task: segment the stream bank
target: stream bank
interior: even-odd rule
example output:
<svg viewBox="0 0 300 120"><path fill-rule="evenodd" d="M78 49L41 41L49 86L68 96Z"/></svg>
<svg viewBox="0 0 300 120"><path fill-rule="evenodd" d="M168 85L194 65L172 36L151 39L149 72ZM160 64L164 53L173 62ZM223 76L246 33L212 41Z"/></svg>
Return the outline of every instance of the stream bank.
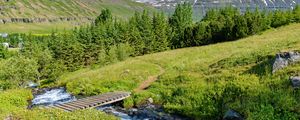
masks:
<svg viewBox="0 0 300 120"><path fill-rule="evenodd" d="M157 105L154 105L150 103L143 105L138 108L133 108L127 109L123 108L122 103L123 102L118 102L116 103L99 107L95 108L98 110L105 112L105 113L114 115L122 120L185 120L187 119L176 115L173 115L165 113L162 107ZM33 90L33 94L34 98L30 101L30 105L27 107L29 108L45 106L53 106L54 104L63 103L69 102L77 100L77 98L66 91L66 89L62 87L58 88L53 88L37 89Z"/></svg>

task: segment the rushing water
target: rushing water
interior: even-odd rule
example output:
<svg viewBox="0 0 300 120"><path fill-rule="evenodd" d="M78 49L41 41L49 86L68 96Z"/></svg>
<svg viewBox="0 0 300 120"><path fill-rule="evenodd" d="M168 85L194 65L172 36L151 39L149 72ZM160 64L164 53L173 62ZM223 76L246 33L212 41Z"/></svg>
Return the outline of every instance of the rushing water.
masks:
<svg viewBox="0 0 300 120"><path fill-rule="evenodd" d="M66 92L65 88L56 88L58 89L43 90L43 93L35 95L33 100L31 101L33 106L43 105L45 106L52 105L57 103L61 103L70 102L76 100L76 98L70 94Z"/></svg>
<svg viewBox="0 0 300 120"><path fill-rule="evenodd" d="M106 106L98 107L95 109L103 111L107 113L112 114L118 117L122 120L133 120L133 117L132 117L127 114L123 112L117 111L113 106L109 105Z"/></svg>
<svg viewBox="0 0 300 120"><path fill-rule="evenodd" d="M176 116L172 116L163 112L163 109L160 108L150 104L148 104L143 107L139 108L123 109L125 108L120 107L120 105L108 105L95 108L109 114L112 114L118 117L122 120L158 120L156 119L165 120L177 119L178 120L183 119ZM34 106L51 106L58 103L63 103L70 102L76 100L76 98L67 92L65 88L58 88L54 89L43 89L38 91L43 91L41 92L35 93L34 98L31 102L32 103L31 107Z"/></svg>

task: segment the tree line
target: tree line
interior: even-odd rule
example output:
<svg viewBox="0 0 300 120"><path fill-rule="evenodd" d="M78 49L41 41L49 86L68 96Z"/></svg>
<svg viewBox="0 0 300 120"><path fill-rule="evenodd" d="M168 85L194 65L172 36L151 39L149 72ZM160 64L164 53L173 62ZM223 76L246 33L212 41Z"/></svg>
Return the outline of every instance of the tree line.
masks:
<svg viewBox="0 0 300 120"><path fill-rule="evenodd" d="M279 10L275 11L253 10L248 9L246 12L242 13L236 8L230 7L219 9L210 9L202 20L194 22L192 18L193 13L192 6L187 3L177 5L174 14L168 17L163 13L150 13L146 10L142 12L136 12L132 17L127 20L118 19L114 17L109 9L104 9L94 22L89 25L83 26L76 28L70 32L60 33L53 32L50 36L40 36L20 34L12 35L8 38L0 40L11 42L13 46L17 45L21 38L22 47L20 52L9 51L5 48L1 46L0 51L1 62L0 79L16 81L20 85L27 81L42 81L46 84L54 82L63 72L69 71L71 72L87 66L101 66L124 60L129 57L159 52L173 49L205 45L221 42L236 40L241 38L260 33L265 30L278 27L292 23L300 23L300 7L296 6L294 10Z"/></svg>

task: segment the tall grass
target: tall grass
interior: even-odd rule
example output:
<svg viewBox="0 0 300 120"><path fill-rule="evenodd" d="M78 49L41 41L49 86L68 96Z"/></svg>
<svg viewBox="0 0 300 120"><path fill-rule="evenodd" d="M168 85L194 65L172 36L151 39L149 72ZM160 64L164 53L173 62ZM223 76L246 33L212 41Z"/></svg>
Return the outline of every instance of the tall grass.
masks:
<svg viewBox="0 0 300 120"><path fill-rule="evenodd" d="M150 71L158 71L154 64L159 65L165 69L165 73L145 91L140 93L134 93L132 97L132 101L127 101L127 103L138 105L149 97L154 98L155 103L163 105L166 111L187 116L196 119L221 119L228 108L239 111L245 118L254 119L262 119L266 118L275 119L299 119L300 105L298 90L293 90L288 79L290 75L297 75L300 69L298 64L289 67L274 74L271 74L271 67L276 53L281 51L296 50L300 50L300 24L291 24L291 25L275 29L269 30L260 35L256 35L233 42L228 42L199 47L180 49L128 59L126 61L114 64L98 69L87 69L83 70L63 76L60 81L65 84L70 92L77 94L83 94L92 93L89 88L95 88L99 90L93 94L97 94L106 91L125 90L131 91L151 74L158 74L158 72L153 72L150 74L144 74ZM120 77L124 69L129 69L140 73L134 74L129 74L125 77ZM78 93L78 84L88 83L88 86L81 87Z"/></svg>

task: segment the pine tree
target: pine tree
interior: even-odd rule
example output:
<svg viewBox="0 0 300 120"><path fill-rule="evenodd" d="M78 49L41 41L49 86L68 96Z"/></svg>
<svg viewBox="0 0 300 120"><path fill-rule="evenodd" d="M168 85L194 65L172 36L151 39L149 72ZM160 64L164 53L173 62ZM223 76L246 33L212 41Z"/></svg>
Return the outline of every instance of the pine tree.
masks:
<svg viewBox="0 0 300 120"><path fill-rule="evenodd" d="M286 14L285 13L285 12L277 10L277 11L274 12L273 15L271 26L272 27L276 28L287 24L290 22L288 22L289 20Z"/></svg>
<svg viewBox="0 0 300 120"><path fill-rule="evenodd" d="M80 68L84 65L84 47L77 39L73 34L61 34L56 37L52 37L56 39L51 39L51 43L49 43L49 49L52 51L53 57L56 60L62 62L63 65L70 71L74 71Z"/></svg>
<svg viewBox="0 0 300 120"><path fill-rule="evenodd" d="M249 10L251 9L247 9L245 13L244 17L246 20L247 21L248 35L252 35L255 34L256 29L255 22L255 18L252 16L254 16L253 13Z"/></svg>
<svg viewBox="0 0 300 120"><path fill-rule="evenodd" d="M222 15L221 15L220 11L216 11L216 13L215 14L211 14L215 16L210 18L215 18L207 21L208 23L209 21L209 26L211 33L212 36L211 43L214 43L219 42L224 40L224 33L222 31L225 26L225 17Z"/></svg>
<svg viewBox="0 0 300 120"><path fill-rule="evenodd" d="M188 26L190 27L186 27L183 34L183 40L182 38L183 45L182 43L181 47L188 47L195 46L195 40L193 32L193 26Z"/></svg>
<svg viewBox="0 0 300 120"><path fill-rule="evenodd" d="M293 11L294 21L299 23L300 21L300 5L296 5L296 6Z"/></svg>
<svg viewBox="0 0 300 120"><path fill-rule="evenodd" d="M193 31L194 38L195 44L195 46L205 45L211 43L211 39L212 37L211 32L209 26L207 22L202 22L198 23L194 26Z"/></svg>
<svg viewBox="0 0 300 120"><path fill-rule="evenodd" d="M154 48L154 42L153 42L155 38L154 35L152 23L152 19L150 18L149 13L145 10L144 10L140 20L139 23L138 27L140 32L140 34L145 45L144 49L143 50L142 54L147 54L152 53L152 52Z"/></svg>
<svg viewBox="0 0 300 120"><path fill-rule="evenodd" d="M265 11L265 10L261 12L261 21L260 19L261 26L260 31L263 31L269 29L271 26L271 20L270 16L267 11Z"/></svg>
<svg viewBox="0 0 300 120"><path fill-rule="evenodd" d="M248 34L247 20L245 19L244 15L237 15L235 18L235 26L233 30L233 33L235 33L235 36L233 37L238 38L242 38L247 36Z"/></svg>
<svg viewBox="0 0 300 120"><path fill-rule="evenodd" d="M221 10L221 15L223 16L224 20L224 28L223 28L221 33L222 33L224 38L223 39L228 41L229 40L234 40L235 32L234 34L233 29L235 25L234 18L239 15L241 14L237 11L238 10L231 7L227 7L227 8Z"/></svg>
<svg viewBox="0 0 300 120"><path fill-rule="evenodd" d="M133 46L134 50L134 56L142 55L144 47L145 47L145 45L142 39L141 33L138 27L140 19L141 19L140 16L141 16L140 13L136 12L133 17L129 20L129 27L127 35L128 37L128 41L131 46Z"/></svg>
<svg viewBox="0 0 300 120"><path fill-rule="evenodd" d="M179 4L177 5L174 13L169 20L170 25L172 29L173 34L171 42L173 48L180 48L184 46L184 39L183 41L184 35L184 31L186 27L190 26L193 22L192 17L193 13L191 5L187 3L183 3L185 4Z"/></svg>
<svg viewBox="0 0 300 120"><path fill-rule="evenodd" d="M102 13L95 19L95 25L97 25L102 24L107 22L111 22L113 18L112 19L112 14L110 10L108 9L104 9L100 12Z"/></svg>
<svg viewBox="0 0 300 120"><path fill-rule="evenodd" d="M153 30L155 37L153 40L153 51L155 52L159 52L164 51L170 48L167 46L169 45L168 30L169 29L165 15L162 13L155 13L153 16Z"/></svg>

